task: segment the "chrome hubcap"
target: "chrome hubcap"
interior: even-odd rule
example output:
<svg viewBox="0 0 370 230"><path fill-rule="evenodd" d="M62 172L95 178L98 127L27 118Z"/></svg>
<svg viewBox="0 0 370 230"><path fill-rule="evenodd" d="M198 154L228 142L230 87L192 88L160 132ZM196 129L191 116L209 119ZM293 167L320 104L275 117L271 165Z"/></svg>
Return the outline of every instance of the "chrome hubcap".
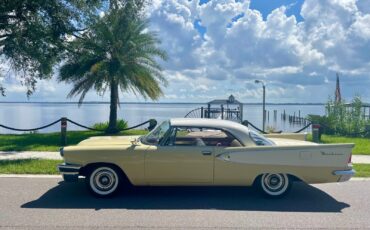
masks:
<svg viewBox="0 0 370 230"><path fill-rule="evenodd" d="M90 181L90 185L93 191L101 195L107 195L115 191L118 185L118 177L115 171L112 169L108 167L102 167L97 169L91 174Z"/></svg>
<svg viewBox="0 0 370 230"><path fill-rule="evenodd" d="M107 171L101 171L97 173L96 173L94 177L94 181L97 188L97 189L105 191L111 189L114 184L115 180L116 180L114 175L111 172Z"/></svg>
<svg viewBox="0 0 370 230"><path fill-rule="evenodd" d="M269 190L277 190L284 185L285 182L283 177L281 175L277 174L268 174L265 178L264 182L266 186Z"/></svg>
<svg viewBox="0 0 370 230"><path fill-rule="evenodd" d="M284 174L264 174L262 177L262 182L261 180L263 190L270 195L279 195L285 192L285 191L288 187L288 183L289 183L287 176Z"/></svg>

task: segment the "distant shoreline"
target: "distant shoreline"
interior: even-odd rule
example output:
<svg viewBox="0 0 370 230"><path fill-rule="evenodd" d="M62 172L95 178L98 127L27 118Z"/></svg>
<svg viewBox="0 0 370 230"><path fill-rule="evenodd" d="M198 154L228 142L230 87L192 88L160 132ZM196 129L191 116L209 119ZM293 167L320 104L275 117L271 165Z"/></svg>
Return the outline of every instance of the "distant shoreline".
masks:
<svg viewBox="0 0 370 230"><path fill-rule="evenodd" d="M176 104L205 105L208 103L204 102L205 103L200 102L194 103L196 102L123 102L119 104L155 104L164 105L169 104L167 105ZM78 105L78 102L18 102L14 101L16 102L0 102L0 104L74 104ZM266 105L325 105L325 103L266 103ZM96 102L92 101L90 102L83 102L82 105L87 104L111 104L108 102ZM262 103L242 103L245 105L262 105Z"/></svg>

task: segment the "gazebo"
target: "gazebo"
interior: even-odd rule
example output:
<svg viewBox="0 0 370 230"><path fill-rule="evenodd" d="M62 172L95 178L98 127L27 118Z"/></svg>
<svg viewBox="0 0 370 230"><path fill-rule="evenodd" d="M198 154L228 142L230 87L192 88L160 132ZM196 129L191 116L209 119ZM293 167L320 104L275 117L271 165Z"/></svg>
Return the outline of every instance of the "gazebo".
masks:
<svg viewBox="0 0 370 230"><path fill-rule="evenodd" d="M241 123L243 120L243 104L237 100L235 98L232 94L226 99L219 99L213 100L207 103L207 107L203 107L195 109L189 112L185 117L202 118L220 119L225 120L229 120L239 122Z"/></svg>

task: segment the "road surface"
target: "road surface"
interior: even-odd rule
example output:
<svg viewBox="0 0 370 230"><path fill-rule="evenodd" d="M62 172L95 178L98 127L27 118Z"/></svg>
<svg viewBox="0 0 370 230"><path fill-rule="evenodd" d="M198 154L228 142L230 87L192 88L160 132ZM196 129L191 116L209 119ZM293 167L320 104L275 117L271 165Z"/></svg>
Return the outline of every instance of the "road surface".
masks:
<svg viewBox="0 0 370 230"><path fill-rule="evenodd" d="M117 197L108 199L98 199L90 196L85 187L83 181L73 184L64 183L58 178L0 178L0 229L7 229L110 229L130 229L134 228L147 229L178 229L259 228L355 228L363 229L370 228L370 181L355 181L311 186L300 183L295 184L289 196L280 200L272 200L261 197L252 190L238 187L230 188L198 188L140 188L128 193L121 194Z"/></svg>

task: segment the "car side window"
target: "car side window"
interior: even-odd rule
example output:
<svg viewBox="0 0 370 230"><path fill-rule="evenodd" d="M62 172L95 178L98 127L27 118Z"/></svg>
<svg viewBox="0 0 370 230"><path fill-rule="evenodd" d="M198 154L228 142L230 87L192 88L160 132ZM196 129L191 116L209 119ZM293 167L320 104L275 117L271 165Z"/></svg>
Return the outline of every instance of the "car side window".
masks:
<svg viewBox="0 0 370 230"><path fill-rule="evenodd" d="M251 130L250 131L249 135L251 139L255 142L257 146L272 146L276 144L272 141L257 133Z"/></svg>
<svg viewBox="0 0 370 230"><path fill-rule="evenodd" d="M237 139L230 134L226 132L221 130L208 128L204 127L174 127L165 145L172 146L207 146L230 147L241 147L242 145Z"/></svg>

